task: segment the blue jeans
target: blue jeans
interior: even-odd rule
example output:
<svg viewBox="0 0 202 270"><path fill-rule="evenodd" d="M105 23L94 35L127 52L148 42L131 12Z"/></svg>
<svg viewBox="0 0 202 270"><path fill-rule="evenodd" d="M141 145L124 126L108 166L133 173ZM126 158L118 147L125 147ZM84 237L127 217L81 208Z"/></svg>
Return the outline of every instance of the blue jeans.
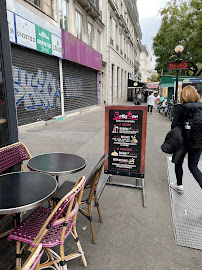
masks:
<svg viewBox="0 0 202 270"><path fill-rule="evenodd" d="M175 164L175 170L177 181L177 185L182 185L183 169L182 167L183 163L186 153L188 153L188 166L190 171L202 189L202 173L198 168L198 164L202 150L202 148L187 148L183 155L181 157L178 163L179 164Z"/></svg>

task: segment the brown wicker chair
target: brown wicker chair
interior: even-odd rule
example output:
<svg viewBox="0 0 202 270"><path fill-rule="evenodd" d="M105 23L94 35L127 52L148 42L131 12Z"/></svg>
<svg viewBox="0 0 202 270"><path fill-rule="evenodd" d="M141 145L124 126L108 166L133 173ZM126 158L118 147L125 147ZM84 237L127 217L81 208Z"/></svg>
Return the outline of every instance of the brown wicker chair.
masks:
<svg viewBox="0 0 202 270"><path fill-rule="evenodd" d="M20 164L21 166L21 170L25 171L22 163L24 160L28 160L32 157L31 156L27 148L23 143L19 142L0 148L0 174L4 174L12 171L13 170L15 165ZM0 238L1 238L9 234L12 230L11 228L11 230L4 232L0 234ZM15 215L13 215L14 219L14 226L16 226L15 217ZM0 215L0 221L4 216L6 215Z"/></svg>
<svg viewBox="0 0 202 270"><path fill-rule="evenodd" d="M94 244L96 243L95 236L93 220L92 215L92 200L94 200L95 206L97 209L100 221L102 224L102 220L101 213L98 201L97 192L97 188L98 184L103 168L104 164L108 157L108 154L104 154L95 167L87 179L84 187L84 191L81 204L79 211L90 221L91 228L92 238ZM54 207L60 200L60 199L72 189L74 185L74 183L69 181L65 181L60 187L57 191L53 198L52 197Z"/></svg>
<svg viewBox="0 0 202 270"><path fill-rule="evenodd" d="M40 261L40 260L42 256L44 251L42 250L42 246L41 242L38 246L31 254L23 265L21 269L24 270L37 270L39 269Z"/></svg>

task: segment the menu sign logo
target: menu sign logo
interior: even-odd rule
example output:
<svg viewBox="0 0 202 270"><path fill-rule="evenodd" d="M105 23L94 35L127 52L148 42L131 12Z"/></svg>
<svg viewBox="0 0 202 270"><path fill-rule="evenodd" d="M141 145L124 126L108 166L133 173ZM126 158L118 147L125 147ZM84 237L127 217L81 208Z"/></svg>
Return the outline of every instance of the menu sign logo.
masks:
<svg viewBox="0 0 202 270"><path fill-rule="evenodd" d="M35 24L32 23L17 15L15 15L16 21L16 29L17 43L23 46L25 46L36 50L36 37L35 28Z"/></svg>
<svg viewBox="0 0 202 270"><path fill-rule="evenodd" d="M141 149L142 127L142 122L143 112L136 110L109 110L109 147L108 151L109 155L108 164L108 170L112 171L128 173L133 173L140 174L141 158Z"/></svg>

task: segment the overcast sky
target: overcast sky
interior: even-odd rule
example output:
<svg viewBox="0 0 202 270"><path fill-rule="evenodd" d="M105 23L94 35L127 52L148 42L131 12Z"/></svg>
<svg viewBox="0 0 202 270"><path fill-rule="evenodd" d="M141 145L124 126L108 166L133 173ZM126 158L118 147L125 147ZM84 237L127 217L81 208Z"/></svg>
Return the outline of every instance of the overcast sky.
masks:
<svg viewBox="0 0 202 270"><path fill-rule="evenodd" d="M151 54L152 54L152 68L154 68L155 64L155 58L152 51L152 39L157 33L160 26L161 18L159 14L158 16L158 11L165 6L168 1L169 0L137 0L137 5L139 16L140 24L142 32L142 44L147 44Z"/></svg>

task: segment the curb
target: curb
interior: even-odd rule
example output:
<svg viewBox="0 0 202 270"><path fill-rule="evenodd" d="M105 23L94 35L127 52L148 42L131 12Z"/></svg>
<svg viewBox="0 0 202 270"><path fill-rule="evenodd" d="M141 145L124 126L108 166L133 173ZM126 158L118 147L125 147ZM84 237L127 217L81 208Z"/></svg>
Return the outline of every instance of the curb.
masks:
<svg viewBox="0 0 202 270"><path fill-rule="evenodd" d="M36 122L20 126L18 128L19 131L27 131L25 130L30 129L38 127L45 126L45 121L38 121Z"/></svg>
<svg viewBox="0 0 202 270"><path fill-rule="evenodd" d="M71 112L64 115L60 115L52 118L52 119L45 121L43 121L43 120L28 124L20 126L18 128L19 131L25 131L29 129L38 128L36 127L46 126L50 125L54 123L59 123L68 119L71 117L88 112L98 109L102 108L100 107L102 106L95 106L82 109L84 110L76 111L71 111Z"/></svg>

